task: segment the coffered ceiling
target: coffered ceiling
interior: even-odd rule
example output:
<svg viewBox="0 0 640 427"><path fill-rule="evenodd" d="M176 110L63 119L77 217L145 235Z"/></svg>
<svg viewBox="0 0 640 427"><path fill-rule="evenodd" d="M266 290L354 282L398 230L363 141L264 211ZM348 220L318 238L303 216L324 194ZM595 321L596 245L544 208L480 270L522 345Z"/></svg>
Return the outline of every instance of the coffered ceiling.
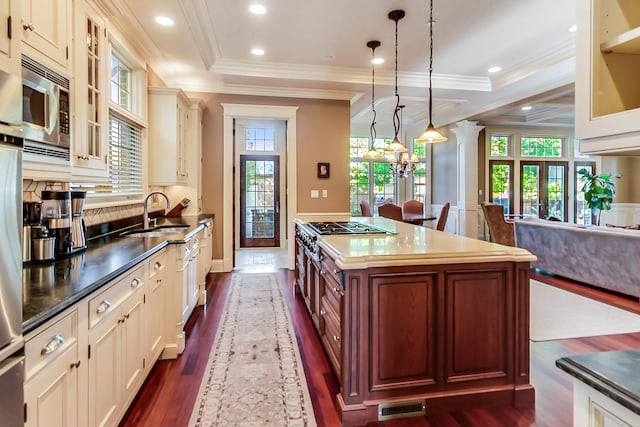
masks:
<svg viewBox="0 0 640 427"><path fill-rule="evenodd" d="M351 101L352 127L368 128L371 121L371 50L365 45L371 40L381 41L375 55L385 59L384 65L376 65L375 105L379 129L389 129L395 104L395 23L387 17L390 10L403 9L407 15L398 24L398 89L404 109L403 120L406 125L425 126L428 119L429 2L424 0L334 0L312 1L287 0L98 0L108 14L111 23L134 40L137 47L150 58L151 67L168 85L194 91L343 100ZM568 30L575 22L575 0L434 0L433 122L438 127L466 119L479 120L483 123L553 126L573 126L573 97L575 33ZM175 21L174 27L161 27L153 21L159 15L168 16ZM251 14L248 7L254 3L265 5L267 12L262 15ZM250 50L257 47L265 50L264 56L253 56ZM502 71L490 74L487 70L493 66L502 66Z"/></svg>

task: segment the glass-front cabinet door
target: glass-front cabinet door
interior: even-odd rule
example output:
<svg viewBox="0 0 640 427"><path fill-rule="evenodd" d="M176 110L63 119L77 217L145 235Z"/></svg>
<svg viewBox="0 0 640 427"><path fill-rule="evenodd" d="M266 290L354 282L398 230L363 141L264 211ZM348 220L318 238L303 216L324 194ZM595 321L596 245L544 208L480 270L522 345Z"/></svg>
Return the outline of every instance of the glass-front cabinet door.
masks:
<svg viewBox="0 0 640 427"><path fill-rule="evenodd" d="M104 61L106 49L105 22L87 3L83 2L78 5L76 12L76 54L77 58L76 67L76 92L75 96L76 106L76 118L75 133L73 137L73 177L90 177L93 181L97 177L106 178L108 173L106 158L106 138L101 123L108 123L106 112L104 94L108 69Z"/></svg>

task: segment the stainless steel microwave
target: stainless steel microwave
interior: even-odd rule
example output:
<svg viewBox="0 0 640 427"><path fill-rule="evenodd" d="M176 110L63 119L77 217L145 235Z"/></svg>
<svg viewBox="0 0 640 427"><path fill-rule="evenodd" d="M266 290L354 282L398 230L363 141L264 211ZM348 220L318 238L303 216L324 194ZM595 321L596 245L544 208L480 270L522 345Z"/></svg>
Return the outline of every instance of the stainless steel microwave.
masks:
<svg viewBox="0 0 640 427"><path fill-rule="evenodd" d="M53 70L24 55L22 61L22 101L24 139L68 149L70 145L70 108L69 79Z"/></svg>

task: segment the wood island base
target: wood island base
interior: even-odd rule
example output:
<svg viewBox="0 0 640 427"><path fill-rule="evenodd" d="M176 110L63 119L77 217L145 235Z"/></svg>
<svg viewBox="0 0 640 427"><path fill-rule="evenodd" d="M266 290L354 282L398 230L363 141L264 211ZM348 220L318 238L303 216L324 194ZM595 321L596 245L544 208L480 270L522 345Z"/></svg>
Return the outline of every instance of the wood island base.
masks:
<svg viewBox="0 0 640 427"><path fill-rule="evenodd" d="M379 409L395 415L409 415L424 401L424 413L449 412L488 406L534 407L535 391L529 380L529 282L530 262L520 258L480 261L428 265L370 266L366 268L342 269L340 257L325 251L319 258L298 244L296 254L296 284L304 299L340 385L336 405L344 426L356 426L379 420ZM414 403L405 408L393 406L404 402Z"/></svg>

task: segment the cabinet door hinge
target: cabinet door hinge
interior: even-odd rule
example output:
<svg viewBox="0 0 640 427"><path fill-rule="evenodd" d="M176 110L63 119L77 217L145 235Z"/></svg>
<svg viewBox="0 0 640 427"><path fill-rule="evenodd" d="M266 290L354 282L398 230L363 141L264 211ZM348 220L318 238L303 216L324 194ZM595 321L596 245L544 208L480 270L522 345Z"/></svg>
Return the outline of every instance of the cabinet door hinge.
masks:
<svg viewBox="0 0 640 427"><path fill-rule="evenodd" d="M91 345L89 345L88 348L88 359L92 358L91 357Z"/></svg>
<svg viewBox="0 0 640 427"><path fill-rule="evenodd" d="M12 38L12 18L10 15L7 19L7 35L9 40L13 39Z"/></svg>
<svg viewBox="0 0 640 427"><path fill-rule="evenodd" d="M27 404L25 401L24 406L24 422L26 425L27 419Z"/></svg>
<svg viewBox="0 0 640 427"><path fill-rule="evenodd" d="M69 48L67 45L66 50L66 58L68 61L69 57Z"/></svg>
<svg viewBox="0 0 640 427"><path fill-rule="evenodd" d="M142 362L143 368L144 370L146 367L146 358L143 358Z"/></svg>
<svg viewBox="0 0 640 427"><path fill-rule="evenodd" d="M143 304L146 304L146 294L144 294L143 297Z"/></svg>

